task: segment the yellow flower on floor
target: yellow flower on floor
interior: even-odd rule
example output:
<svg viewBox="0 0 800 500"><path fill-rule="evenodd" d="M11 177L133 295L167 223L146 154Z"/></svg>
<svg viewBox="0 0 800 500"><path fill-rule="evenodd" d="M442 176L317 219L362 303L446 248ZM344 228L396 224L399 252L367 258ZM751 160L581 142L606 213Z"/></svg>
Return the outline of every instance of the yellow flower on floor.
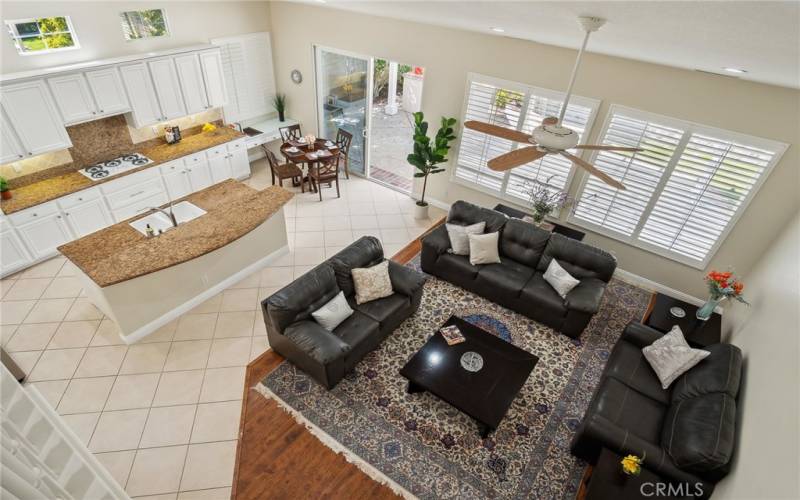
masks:
<svg viewBox="0 0 800 500"><path fill-rule="evenodd" d="M214 124L210 123L205 123L202 128L203 133L204 132L213 132L217 130L217 128Z"/></svg>
<svg viewBox="0 0 800 500"><path fill-rule="evenodd" d="M641 466L643 462L644 458L641 458L635 455L628 455L621 460L622 469L625 474L632 475L639 475L641 471Z"/></svg>

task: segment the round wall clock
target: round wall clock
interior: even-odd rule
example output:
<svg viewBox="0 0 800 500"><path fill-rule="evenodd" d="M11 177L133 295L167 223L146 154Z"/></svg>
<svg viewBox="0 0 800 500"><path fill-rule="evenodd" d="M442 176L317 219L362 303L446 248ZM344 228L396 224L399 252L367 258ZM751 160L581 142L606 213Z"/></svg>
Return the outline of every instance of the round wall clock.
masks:
<svg viewBox="0 0 800 500"><path fill-rule="evenodd" d="M291 72L291 79L295 84L299 84L302 82L303 78L302 73L298 70L296 69Z"/></svg>

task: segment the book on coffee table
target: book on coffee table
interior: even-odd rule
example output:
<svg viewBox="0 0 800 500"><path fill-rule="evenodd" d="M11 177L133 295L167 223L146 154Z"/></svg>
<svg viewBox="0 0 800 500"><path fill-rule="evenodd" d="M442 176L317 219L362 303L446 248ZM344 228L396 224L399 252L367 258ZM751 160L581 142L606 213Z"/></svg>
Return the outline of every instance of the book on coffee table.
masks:
<svg viewBox="0 0 800 500"><path fill-rule="evenodd" d="M465 338L459 329L456 325L451 325L440 328L440 332L447 343L450 346L458 344L465 341Z"/></svg>

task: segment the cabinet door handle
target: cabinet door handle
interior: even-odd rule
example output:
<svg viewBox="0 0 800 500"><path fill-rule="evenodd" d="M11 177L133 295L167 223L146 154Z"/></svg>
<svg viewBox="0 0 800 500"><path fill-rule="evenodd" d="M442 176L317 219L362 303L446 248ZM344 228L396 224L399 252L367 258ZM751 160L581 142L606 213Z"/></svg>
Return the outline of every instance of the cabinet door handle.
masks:
<svg viewBox="0 0 800 500"><path fill-rule="evenodd" d="M34 155L33 154L33 153L29 151L28 154L30 156Z"/></svg>
<svg viewBox="0 0 800 500"><path fill-rule="evenodd" d="M39 215L36 213L32 213L33 218L34 217L36 217Z"/></svg>
<svg viewBox="0 0 800 500"><path fill-rule="evenodd" d="M104 110L100 109L99 111L100 113L104 113Z"/></svg>
<svg viewBox="0 0 800 500"><path fill-rule="evenodd" d="M20 155L19 153L18 158L22 158L25 156L21 154Z"/></svg>
<svg viewBox="0 0 800 500"><path fill-rule="evenodd" d="M65 216L70 216L70 213L65 213Z"/></svg>
<svg viewBox="0 0 800 500"><path fill-rule="evenodd" d="M60 219L63 217L61 215L57 215L57 218Z"/></svg>
<svg viewBox="0 0 800 500"><path fill-rule="evenodd" d="M98 114L94 111L92 111L92 115L95 115Z"/></svg>
<svg viewBox="0 0 800 500"><path fill-rule="evenodd" d="M83 201L83 198L79 197L78 200L79 201Z"/></svg>

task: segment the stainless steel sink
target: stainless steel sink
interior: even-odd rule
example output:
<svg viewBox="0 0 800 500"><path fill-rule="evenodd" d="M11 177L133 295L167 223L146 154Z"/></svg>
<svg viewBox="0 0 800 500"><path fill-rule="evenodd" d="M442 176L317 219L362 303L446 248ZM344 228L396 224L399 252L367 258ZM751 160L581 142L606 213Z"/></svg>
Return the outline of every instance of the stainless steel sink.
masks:
<svg viewBox="0 0 800 500"><path fill-rule="evenodd" d="M147 234L146 226L149 224L156 234L158 234L160 230L164 232L173 229L173 225L168 216L160 212L155 212L129 223L136 230L145 235ZM178 224L187 222L206 214L206 211L187 201L183 201L172 206L173 213Z"/></svg>

